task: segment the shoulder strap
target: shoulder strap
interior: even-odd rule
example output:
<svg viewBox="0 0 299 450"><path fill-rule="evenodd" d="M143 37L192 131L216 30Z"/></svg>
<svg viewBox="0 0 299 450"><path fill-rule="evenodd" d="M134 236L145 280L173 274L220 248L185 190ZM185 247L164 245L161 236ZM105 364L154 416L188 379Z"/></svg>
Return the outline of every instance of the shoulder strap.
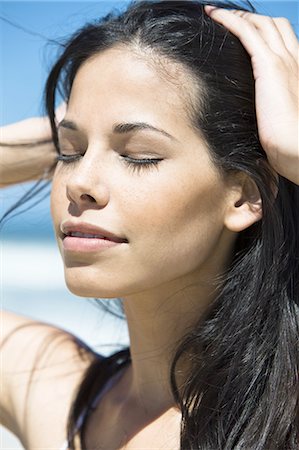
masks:
<svg viewBox="0 0 299 450"><path fill-rule="evenodd" d="M74 437L78 432L82 433L84 427L89 416L97 406L102 397L110 388L122 373L122 369L126 367L131 361L130 352L129 347L124 349L104 358L98 360L97 363L98 378L90 390L90 395L86 405L78 417L74 431L72 435ZM68 446L68 439L61 449L62 450L67 450Z"/></svg>

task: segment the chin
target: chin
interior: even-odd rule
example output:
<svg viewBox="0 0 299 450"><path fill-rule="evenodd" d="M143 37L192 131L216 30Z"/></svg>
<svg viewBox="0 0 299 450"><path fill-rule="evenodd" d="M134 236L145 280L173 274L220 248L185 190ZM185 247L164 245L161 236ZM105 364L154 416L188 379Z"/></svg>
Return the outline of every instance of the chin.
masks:
<svg viewBox="0 0 299 450"><path fill-rule="evenodd" d="M66 285L69 291L75 295L80 297L95 298L117 298L119 293L117 290L113 289L94 288L89 285L84 285L80 284L77 282L71 282L66 280Z"/></svg>
<svg viewBox="0 0 299 450"><path fill-rule="evenodd" d="M104 280L100 281L98 276L96 280L92 280L92 277L81 276L77 273L69 273L69 271L65 271L65 279L66 285L69 291L75 295L80 297L95 298L117 298L121 296L119 292L124 290L119 289L119 286L115 286L115 280Z"/></svg>

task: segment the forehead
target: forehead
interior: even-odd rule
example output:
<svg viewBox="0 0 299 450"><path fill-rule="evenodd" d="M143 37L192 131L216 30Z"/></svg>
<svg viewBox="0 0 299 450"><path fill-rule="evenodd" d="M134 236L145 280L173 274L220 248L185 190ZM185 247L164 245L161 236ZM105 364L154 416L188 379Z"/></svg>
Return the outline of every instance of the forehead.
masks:
<svg viewBox="0 0 299 450"><path fill-rule="evenodd" d="M134 51L127 47L117 47L102 52L90 58L81 66L76 75L72 88L68 108L68 114L81 122L85 121L89 128L93 125L114 123L116 120L149 121L154 125L170 129L175 129L183 136L186 132L190 132L191 122L188 116L189 103L184 92L190 92L188 75L181 65L168 62L167 60L156 56Z"/></svg>

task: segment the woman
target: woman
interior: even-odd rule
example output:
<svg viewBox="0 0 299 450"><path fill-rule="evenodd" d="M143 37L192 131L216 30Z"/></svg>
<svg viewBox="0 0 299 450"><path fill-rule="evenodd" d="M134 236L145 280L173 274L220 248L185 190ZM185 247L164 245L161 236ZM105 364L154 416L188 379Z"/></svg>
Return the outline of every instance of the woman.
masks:
<svg viewBox="0 0 299 450"><path fill-rule="evenodd" d="M55 329L30 322L8 314L7 335L12 334L2 347L8 362L3 381L8 392L2 401L2 422L19 436L26 448L58 447L68 418L68 448L101 449L132 448L205 449L295 449L298 445L298 207L298 90L298 43L289 23L283 19L272 19L239 10L203 8L203 2L135 2L120 16L111 15L79 31L65 46L47 81L46 100L54 145L58 153L51 195L51 209L56 236L64 263L66 283L72 292L85 297L122 298L130 335L130 348L104 359L67 334L56 332L65 340L53 351L41 355L47 370L36 370L35 358L42 340L51 336ZM16 391L6 373L16 369L9 354L20 351L21 342L30 342L24 362L17 361L17 368L28 369ZM38 158L47 175L52 170L48 159L53 148L44 135L36 136L35 153L45 145ZM55 92L60 88L67 104L66 116L59 122L55 116ZM16 182L22 178L20 172L6 182ZM34 384L27 373L34 368ZM44 396L51 407L44 411ZM6 129L7 135L17 128ZM18 324L22 331L15 334Z"/></svg>

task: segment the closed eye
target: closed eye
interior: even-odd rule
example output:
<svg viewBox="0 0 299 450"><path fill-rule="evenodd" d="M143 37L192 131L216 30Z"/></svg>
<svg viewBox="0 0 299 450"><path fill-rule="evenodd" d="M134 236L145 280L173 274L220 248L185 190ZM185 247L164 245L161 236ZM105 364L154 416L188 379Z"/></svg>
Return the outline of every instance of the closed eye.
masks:
<svg viewBox="0 0 299 450"><path fill-rule="evenodd" d="M74 162L78 160L83 156L80 154L76 154L70 155L59 154L56 158L57 161L61 161L68 164Z"/></svg>
<svg viewBox="0 0 299 450"><path fill-rule="evenodd" d="M127 166L128 165L134 172L135 170L139 171L142 169L152 168L157 166L160 161L162 161L162 158L132 158L126 155L120 155ZM79 160L84 156L80 154L64 155L66 154L59 154L56 158L57 161L61 161L66 164L74 163L75 162Z"/></svg>
<svg viewBox="0 0 299 450"><path fill-rule="evenodd" d="M160 158L143 158L139 159L135 158L132 158L126 155L121 155L124 161L134 172L135 170L140 171L143 169L152 168L157 167L158 163L162 161L162 159Z"/></svg>

